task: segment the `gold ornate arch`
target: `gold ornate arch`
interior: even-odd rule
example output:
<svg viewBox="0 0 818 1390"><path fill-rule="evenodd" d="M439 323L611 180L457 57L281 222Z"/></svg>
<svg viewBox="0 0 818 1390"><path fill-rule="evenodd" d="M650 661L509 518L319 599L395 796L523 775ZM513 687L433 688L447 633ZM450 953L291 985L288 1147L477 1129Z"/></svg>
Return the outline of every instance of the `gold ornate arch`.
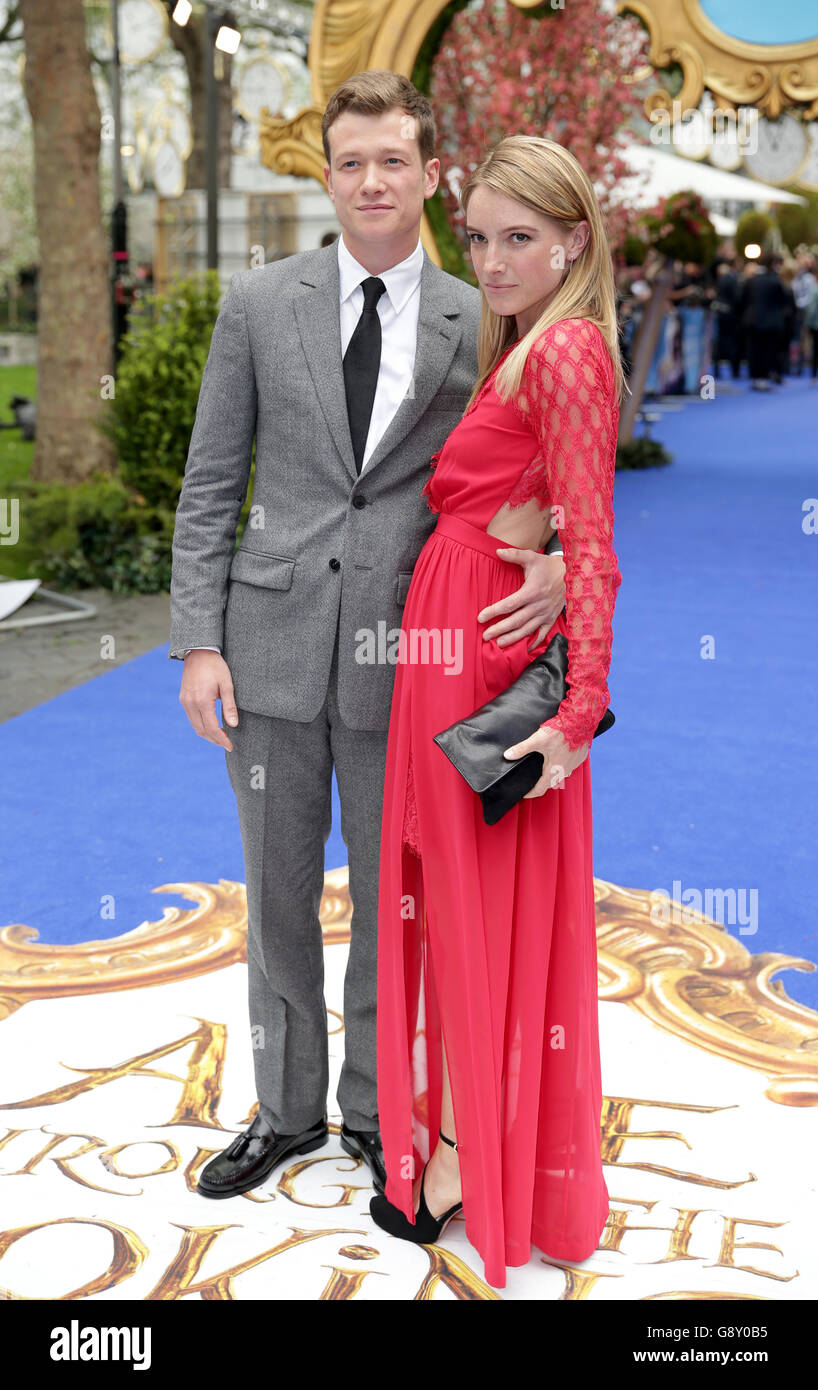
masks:
<svg viewBox="0 0 818 1390"><path fill-rule="evenodd" d="M818 37L793 44L760 45L735 38L718 29L703 11L700 0L617 0L618 13L631 12L641 19L650 33L649 62L658 69L677 63L683 71L683 89L675 96L682 109L696 108L706 87L722 110L734 110L738 105L758 107L769 119L776 119L786 107L805 105L804 118L808 120L818 116ZM649 95L644 104L648 115L654 110L671 110L674 98L661 87Z"/></svg>
<svg viewBox="0 0 818 1390"><path fill-rule="evenodd" d="M355 73L369 69L387 69L410 77L425 38L449 0L317 0L310 38L308 63L311 77L312 103L288 119L276 118L262 111L260 128L261 162L275 172L313 177L325 187L323 171L325 162L321 138L321 120L329 96L341 82ZM421 222L421 239L430 257L439 265L442 261L425 211ZM519 9L532 9L543 0L511 0Z"/></svg>
<svg viewBox="0 0 818 1390"><path fill-rule="evenodd" d="M784 969L815 970L810 960L770 951L754 955L727 926L680 902L594 878L599 999L624 1004L680 1040L765 1076L764 1093L772 1102L797 1108L818 1106L818 1013L787 995L784 983L775 977ZM143 988L197 977L246 960L247 910L245 885L222 879L216 884L196 882L162 884L154 893L180 895L197 904L191 909L165 905L161 921L147 921L115 938L67 944L39 943L35 928L19 923L0 928L0 1022L28 1003ZM346 866L325 872L320 917L325 947L349 942L352 905Z"/></svg>

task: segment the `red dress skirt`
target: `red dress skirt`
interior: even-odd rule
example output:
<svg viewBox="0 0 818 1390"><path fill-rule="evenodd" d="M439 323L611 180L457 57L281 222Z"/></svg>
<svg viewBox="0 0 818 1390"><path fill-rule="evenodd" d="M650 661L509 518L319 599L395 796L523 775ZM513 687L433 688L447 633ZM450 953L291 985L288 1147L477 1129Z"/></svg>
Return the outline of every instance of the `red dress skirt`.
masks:
<svg viewBox="0 0 818 1390"><path fill-rule="evenodd" d="M442 1030L454 1108L466 1235L482 1257L488 1283L503 1288L507 1267L527 1264L533 1244L556 1261L583 1261L596 1249L609 1212L600 1151L601 1090L589 758L542 797L522 800L494 826L484 824L480 801L434 742L432 736L506 688L558 630L570 636L570 611L563 610L545 637L529 651L530 636L504 648L483 639L477 612L521 587L522 569L495 556L503 540L486 532L490 518L528 472L538 441L518 411L499 400L490 379L443 449L426 494L440 517L417 562L405 606L387 746L379 888L378 1003L378 1101L387 1177L386 1197L414 1222L413 1182L437 1142L441 1108Z"/></svg>

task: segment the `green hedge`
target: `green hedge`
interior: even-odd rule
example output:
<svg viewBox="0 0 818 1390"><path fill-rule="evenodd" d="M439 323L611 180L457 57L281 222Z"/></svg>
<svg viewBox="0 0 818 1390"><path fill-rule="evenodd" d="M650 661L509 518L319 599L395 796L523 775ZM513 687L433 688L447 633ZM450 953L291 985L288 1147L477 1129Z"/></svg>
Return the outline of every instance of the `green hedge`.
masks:
<svg viewBox="0 0 818 1390"><path fill-rule="evenodd" d="M743 257L747 244L755 243L765 249L774 225L774 220L768 213L752 209L745 212L739 217L733 239L736 250Z"/></svg>
<svg viewBox="0 0 818 1390"><path fill-rule="evenodd" d="M113 416L109 430L117 449L121 476L156 512L175 511L196 411L200 385L219 306L220 288L217 273L213 271L175 282L168 294L149 297L146 312L135 319L125 339L117 371Z"/></svg>
<svg viewBox="0 0 818 1390"><path fill-rule="evenodd" d="M60 589L80 587L107 588L120 593L155 592L169 588L172 529L127 487L119 477L100 473L78 485L46 484L25 480L16 485L12 494L19 497L19 540L13 551L15 573L36 575Z"/></svg>
<svg viewBox="0 0 818 1390"><path fill-rule="evenodd" d="M100 587L123 593L156 592L170 588L172 532L201 383L219 303L219 282L215 271L175 282L168 294L151 296L142 312L133 318L119 360L110 420L102 428L113 440L121 463L117 475L98 474L78 485L38 484L23 479L9 488L9 495L20 498L20 540L8 551L8 569L18 576L36 575L61 588ZM248 516L253 483L253 471L239 522L239 537Z"/></svg>
<svg viewBox="0 0 818 1390"><path fill-rule="evenodd" d="M617 444L615 470L641 469L666 465L672 462L673 456L659 441L644 435L633 437L629 442Z"/></svg>

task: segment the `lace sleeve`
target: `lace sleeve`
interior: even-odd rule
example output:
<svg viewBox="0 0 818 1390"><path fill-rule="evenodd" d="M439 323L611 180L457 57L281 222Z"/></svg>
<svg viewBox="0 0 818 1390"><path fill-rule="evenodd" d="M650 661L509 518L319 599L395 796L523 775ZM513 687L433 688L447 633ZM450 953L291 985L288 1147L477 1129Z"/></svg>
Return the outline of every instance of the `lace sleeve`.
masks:
<svg viewBox="0 0 818 1390"><path fill-rule="evenodd" d="M566 570L566 624L569 650L568 677L569 692L556 715L541 725L559 730L572 750L590 741L609 702L607 679L611 657L613 608L621 577L613 544L613 491L618 414L612 366L606 344L597 326L581 318L559 322L545 331L530 350L514 405L536 435L540 448L507 500L513 506L535 496L541 506L549 506L562 540Z"/></svg>

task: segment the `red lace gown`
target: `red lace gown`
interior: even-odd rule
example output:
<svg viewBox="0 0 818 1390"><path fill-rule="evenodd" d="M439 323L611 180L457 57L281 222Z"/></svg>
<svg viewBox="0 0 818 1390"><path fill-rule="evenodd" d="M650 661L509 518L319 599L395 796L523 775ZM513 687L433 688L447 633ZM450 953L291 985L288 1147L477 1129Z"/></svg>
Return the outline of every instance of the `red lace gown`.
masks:
<svg viewBox="0 0 818 1390"><path fill-rule="evenodd" d="M523 799L494 826L484 824L480 801L434 742L432 736L506 688L559 630L569 642L568 695L547 725L561 730L572 750L589 741L607 705L613 606L621 578L612 544L612 499L618 415L611 361L601 331L587 320L570 318L544 331L529 353L519 391L504 404L493 387L498 365L437 456L424 493L438 520L417 561L405 604L387 747L379 889L378 1012L378 1100L387 1176L386 1197L414 1223L413 1182L437 1142L441 1103L442 1027L454 1109L467 1237L482 1256L487 1282L503 1288L507 1267L527 1264L533 1243L555 1260L581 1262L596 1249L609 1212L600 1151L601 1096L589 758L543 797ZM518 506L534 496L561 534L566 568L566 607L540 642L529 649L530 635L505 648L483 639L477 612L520 587L523 570L494 554L503 541L485 530L502 503Z"/></svg>

